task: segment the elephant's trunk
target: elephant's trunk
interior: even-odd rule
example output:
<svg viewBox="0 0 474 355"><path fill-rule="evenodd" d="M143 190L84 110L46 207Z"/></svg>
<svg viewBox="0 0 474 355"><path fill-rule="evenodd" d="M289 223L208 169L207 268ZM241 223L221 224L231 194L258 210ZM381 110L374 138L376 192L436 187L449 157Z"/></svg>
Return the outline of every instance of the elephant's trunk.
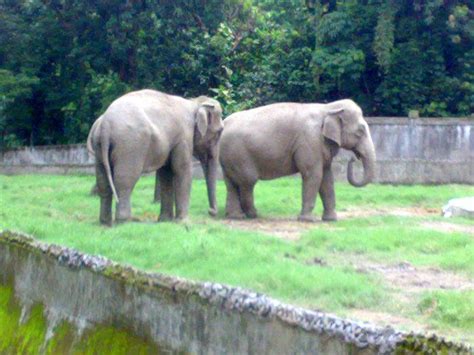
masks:
<svg viewBox="0 0 474 355"><path fill-rule="evenodd" d="M215 157L209 156L207 160L201 161L206 181L208 198L209 204L209 214L212 216L216 216L217 214L216 187L217 173L217 160Z"/></svg>
<svg viewBox="0 0 474 355"><path fill-rule="evenodd" d="M362 161L363 166L364 174L362 181L356 181L353 171L353 164L356 159L353 158L349 161L347 171L347 178L350 184L356 187L362 187L373 181L375 173L375 164L376 158L375 153L375 149L370 138L367 141L357 147L356 151L358 155Z"/></svg>

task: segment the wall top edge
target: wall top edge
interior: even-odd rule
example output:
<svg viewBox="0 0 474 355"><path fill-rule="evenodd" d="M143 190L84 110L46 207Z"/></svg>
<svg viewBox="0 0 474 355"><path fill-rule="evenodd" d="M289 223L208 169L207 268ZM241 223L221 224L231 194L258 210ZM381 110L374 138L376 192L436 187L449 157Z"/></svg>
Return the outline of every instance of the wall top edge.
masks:
<svg viewBox="0 0 474 355"><path fill-rule="evenodd" d="M457 118L453 117L445 118L432 117L428 118L418 118L414 119L406 117L380 117L376 116L374 117L365 117L365 118L369 124L378 125L444 125L461 125L474 126L474 119L468 118Z"/></svg>
<svg viewBox="0 0 474 355"><path fill-rule="evenodd" d="M24 146L13 148L9 148L2 151L4 152L17 151L24 150L28 150L32 149L37 150L61 150L66 149L70 150L80 148L80 149L85 148L86 148L86 144L84 143L77 143L75 144L51 145L42 145L28 146Z"/></svg>

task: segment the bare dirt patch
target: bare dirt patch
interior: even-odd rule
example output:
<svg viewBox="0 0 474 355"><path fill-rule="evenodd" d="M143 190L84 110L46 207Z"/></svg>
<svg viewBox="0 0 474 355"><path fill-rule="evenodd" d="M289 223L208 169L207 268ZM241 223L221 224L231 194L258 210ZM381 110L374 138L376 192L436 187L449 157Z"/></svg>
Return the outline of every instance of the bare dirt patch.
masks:
<svg viewBox="0 0 474 355"><path fill-rule="evenodd" d="M416 267L407 262L401 262L396 264L388 265L360 262L362 261L357 261L352 263L357 271L378 274L384 279L385 283L392 287L401 289L407 296L414 293L418 293L429 290L448 290L452 289L457 290L474 290L474 281L467 278L461 275L451 272L432 267Z"/></svg>
<svg viewBox="0 0 474 355"><path fill-rule="evenodd" d="M336 224L319 221L313 223L297 221L295 217L291 218L264 218L237 220L222 220L224 224L232 228L250 231L256 231L288 240L298 240L303 233L313 228L338 229ZM439 215L441 212L435 209L430 209L418 207L411 207L407 208L391 208L363 209L341 211L337 213L340 220L345 219L367 217L379 215L408 216L428 216Z"/></svg>
<svg viewBox="0 0 474 355"><path fill-rule="evenodd" d="M419 217L440 215L440 210L431 208L415 207L398 207L396 208L384 208L366 209L350 210L339 212L338 213L339 218L365 217L379 215L381 216L384 215L408 217Z"/></svg>

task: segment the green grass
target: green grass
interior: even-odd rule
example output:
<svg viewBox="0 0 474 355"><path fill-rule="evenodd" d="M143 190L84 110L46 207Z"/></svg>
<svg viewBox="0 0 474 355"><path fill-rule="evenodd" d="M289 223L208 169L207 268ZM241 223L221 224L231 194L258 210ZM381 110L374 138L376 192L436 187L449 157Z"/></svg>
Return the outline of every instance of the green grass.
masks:
<svg viewBox="0 0 474 355"><path fill-rule="evenodd" d="M256 231L245 231L222 224L225 188L221 181L218 186L219 215L217 219L208 218L205 182L198 180L193 183L189 222L181 223L155 223L159 212L159 205L152 204L154 181L153 177L145 177L140 180L132 196L133 215L144 220L108 228L98 225L99 199L88 194L95 178L88 176L35 176L0 176L0 228L23 231L43 241L73 247L86 253L103 255L113 260L147 270L199 280L207 280L245 287L268 294L282 300L313 308L349 315L352 309L364 309L402 315L435 329L450 328L449 335L466 338L472 328L472 317L455 323L448 317L453 307L438 307L430 318L416 305L423 304L428 297L440 297L462 307L474 307L472 297L460 297L454 293L431 296L424 294L402 307L396 305L397 291L378 274L358 270L356 264L363 261L384 264L408 262L418 267L429 267L452 271L470 279L474 277L474 235L462 231L456 232L429 229L421 223L435 223L448 221L437 215L405 217L387 215L367 217L348 217L336 223L317 223L298 240L290 241ZM373 209L387 210L413 207L438 210L450 198L474 195L474 187L458 185L434 186L407 186L369 185L361 190L339 182L336 187L338 211L351 211ZM299 179L287 178L257 184L255 197L257 208L263 218L294 218L299 212L301 201L301 183ZM448 222L468 228L473 222L465 219L453 219ZM321 203L317 201L316 214L321 215ZM315 258L323 263L309 262Z"/></svg>
<svg viewBox="0 0 474 355"><path fill-rule="evenodd" d="M440 327L444 327L446 326L462 328L474 332L474 291L436 291L424 295L418 305L419 311Z"/></svg>
<svg viewBox="0 0 474 355"><path fill-rule="evenodd" d="M450 233L424 228L420 225L422 221L435 222L440 218L402 218L394 216L374 216L365 218L349 219L336 223L338 228L333 230L321 229L314 229L304 235L300 243L304 245L303 250L307 251L317 249L319 252L318 257L329 258L336 258L341 255L343 259L348 255L364 256L367 260L383 263L400 261L407 261L414 265L421 266L436 266L447 270L460 271L470 277L474 277L474 243L473 236L462 232L454 232Z"/></svg>

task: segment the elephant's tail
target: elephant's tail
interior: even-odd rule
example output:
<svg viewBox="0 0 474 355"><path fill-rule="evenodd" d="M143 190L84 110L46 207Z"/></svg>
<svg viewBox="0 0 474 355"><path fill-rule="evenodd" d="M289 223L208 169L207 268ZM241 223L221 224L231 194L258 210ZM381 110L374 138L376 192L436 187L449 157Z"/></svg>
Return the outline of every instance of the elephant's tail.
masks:
<svg viewBox="0 0 474 355"><path fill-rule="evenodd" d="M95 153L93 149L92 142L92 138L93 132L91 128L91 132L90 130L87 140L87 148L88 152L92 155L95 155Z"/></svg>
<svg viewBox="0 0 474 355"><path fill-rule="evenodd" d="M93 156L95 156L95 152L93 147L92 140L97 129L101 128L100 127L101 120L103 116L100 116L93 124L88 135L87 140L87 149L89 153Z"/></svg>
<svg viewBox="0 0 474 355"><path fill-rule="evenodd" d="M112 176L109 159L110 141L110 139L109 134L106 129L102 129L101 134L101 145L102 161L104 166L111 190L112 190L114 197L117 203L119 202L118 196L115 188Z"/></svg>

